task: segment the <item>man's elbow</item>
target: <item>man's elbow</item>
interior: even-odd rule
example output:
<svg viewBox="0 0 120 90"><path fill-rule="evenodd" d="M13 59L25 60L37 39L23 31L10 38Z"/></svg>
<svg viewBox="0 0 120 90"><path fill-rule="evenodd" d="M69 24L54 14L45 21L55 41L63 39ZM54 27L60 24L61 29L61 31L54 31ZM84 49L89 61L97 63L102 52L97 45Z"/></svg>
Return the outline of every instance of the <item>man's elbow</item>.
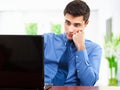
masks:
<svg viewBox="0 0 120 90"><path fill-rule="evenodd" d="M86 76L88 77L86 78L82 81L81 82L81 86L94 86L98 79L99 79L99 75L94 73L93 75Z"/></svg>

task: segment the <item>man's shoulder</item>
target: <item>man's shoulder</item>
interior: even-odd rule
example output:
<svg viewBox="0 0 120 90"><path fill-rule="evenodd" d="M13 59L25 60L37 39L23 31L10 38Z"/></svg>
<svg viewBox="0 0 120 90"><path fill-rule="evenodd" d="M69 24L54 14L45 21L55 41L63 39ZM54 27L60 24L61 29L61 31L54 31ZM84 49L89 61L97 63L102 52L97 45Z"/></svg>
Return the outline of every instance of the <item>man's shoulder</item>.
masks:
<svg viewBox="0 0 120 90"><path fill-rule="evenodd" d="M60 34L50 33L45 33L44 36L44 38L52 39L51 38L55 39L59 38L63 38L64 34Z"/></svg>
<svg viewBox="0 0 120 90"><path fill-rule="evenodd" d="M97 43L93 41L86 39L85 41L85 45L88 47L92 47L95 48L93 47L100 48L102 47Z"/></svg>
<svg viewBox="0 0 120 90"><path fill-rule="evenodd" d="M43 33L44 37L53 37L54 35L54 33L44 33L44 35Z"/></svg>

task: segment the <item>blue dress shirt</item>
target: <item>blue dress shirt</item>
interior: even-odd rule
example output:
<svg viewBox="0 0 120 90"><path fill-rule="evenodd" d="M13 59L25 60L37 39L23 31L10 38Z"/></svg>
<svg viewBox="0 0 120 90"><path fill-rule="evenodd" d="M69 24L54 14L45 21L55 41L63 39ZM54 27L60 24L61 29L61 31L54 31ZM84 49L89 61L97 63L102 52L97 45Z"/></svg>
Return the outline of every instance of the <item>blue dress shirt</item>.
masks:
<svg viewBox="0 0 120 90"><path fill-rule="evenodd" d="M89 40L85 40L85 44L86 48L85 50L78 51L74 44L72 45L71 50L72 56L71 54L71 59L69 61L69 65L68 65L69 70L67 78L65 82L65 86L79 86L77 85L86 86L93 86L98 79L99 77L99 72L101 57L102 51L101 47L97 44ZM52 33L47 33L45 34L44 35L44 83L51 83L52 79L53 79L57 72L59 61L62 55L66 48L66 43L68 39L67 38L65 34L61 34L57 35Z"/></svg>

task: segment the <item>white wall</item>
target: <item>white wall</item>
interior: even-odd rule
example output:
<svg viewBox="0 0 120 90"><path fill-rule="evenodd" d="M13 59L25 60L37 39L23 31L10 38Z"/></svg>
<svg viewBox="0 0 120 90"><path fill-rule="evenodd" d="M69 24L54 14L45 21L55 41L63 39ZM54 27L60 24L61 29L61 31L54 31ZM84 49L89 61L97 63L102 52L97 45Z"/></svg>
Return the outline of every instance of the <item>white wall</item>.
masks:
<svg viewBox="0 0 120 90"><path fill-rule="evenodd" d="M109 71L108 67L108 63L106 59L104 57L104 45L103 47L104 43L104 36L106 33L106 20L110 18L112 18L112 29L113 33L118 34L120 34L120 29L119 31L120 25L120 14L119 10L120 6L120 0L101 0L97 1L99 2L99 8L98 6L99 14L99 31L100 29L99 35L101 39L101 44L103 48L103 56L101 64L100 74L99 85L108 85Z"/></svg>
<svg viewBox="0 0 120 90"><path fill-rule="evenodd" d="M72 0L0 0L0 10L59 10L59 9L63 10L63 9L68 2Z"/></svg>

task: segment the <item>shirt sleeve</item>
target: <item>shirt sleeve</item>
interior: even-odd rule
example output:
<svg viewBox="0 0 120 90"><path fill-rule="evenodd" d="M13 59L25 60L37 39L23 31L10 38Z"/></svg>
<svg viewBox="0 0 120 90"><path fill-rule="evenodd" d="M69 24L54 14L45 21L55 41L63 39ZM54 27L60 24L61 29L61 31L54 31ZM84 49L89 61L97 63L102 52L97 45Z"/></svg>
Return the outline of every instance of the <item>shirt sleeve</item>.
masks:
<svg viewBox="0 0 120 90"><path fill-rule="evenodd" d="M44 40L44 50L46 48L47 44L47 43L51 42L49 41L52 40L53 36L53 33L45 33L43 34Z"/></svg>
<svg viewBox="0 0 120 90"><path fill-rule="evenodd" d="M100 46L96 45L92 50L88 56L87 50L77 51L76 54L76 64L77 74L80 81L80 85L85 86L93 86L98 79L99 77L99 70L101 58L102 50Z"/></svg>

